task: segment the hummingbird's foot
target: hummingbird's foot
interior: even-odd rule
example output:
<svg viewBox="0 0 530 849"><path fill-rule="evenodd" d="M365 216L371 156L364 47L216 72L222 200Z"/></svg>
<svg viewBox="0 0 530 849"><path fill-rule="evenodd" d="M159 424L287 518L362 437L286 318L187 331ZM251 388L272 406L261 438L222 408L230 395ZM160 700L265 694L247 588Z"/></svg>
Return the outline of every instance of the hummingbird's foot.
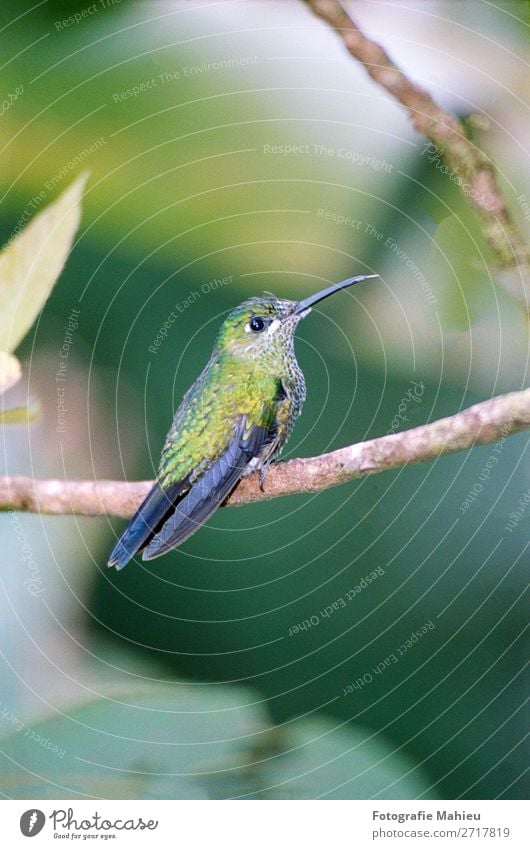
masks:
<svg viewBox="0 0 530 849"><path fill-rule="evenodd" d="M261 492L264 493L265 489L264 485L267 472L267 466L263 466L260 471L259 478L259 487Z"/></svg>

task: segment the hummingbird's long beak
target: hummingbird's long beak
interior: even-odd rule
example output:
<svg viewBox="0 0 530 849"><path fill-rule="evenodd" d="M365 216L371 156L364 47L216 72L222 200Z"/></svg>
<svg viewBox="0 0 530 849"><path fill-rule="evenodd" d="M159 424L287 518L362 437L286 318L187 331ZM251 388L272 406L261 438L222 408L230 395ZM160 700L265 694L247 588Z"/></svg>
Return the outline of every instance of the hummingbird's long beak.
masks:
<svg viewBox="0 0 530 849"><path fill-rule="evenodd" d="M339 291L365 280L380 277L376 273L369 275L361 275L347 279L333 285L298 302L294 310L286 317L290 318L295 315L299 315L309 309L317 303Z"/></svg>

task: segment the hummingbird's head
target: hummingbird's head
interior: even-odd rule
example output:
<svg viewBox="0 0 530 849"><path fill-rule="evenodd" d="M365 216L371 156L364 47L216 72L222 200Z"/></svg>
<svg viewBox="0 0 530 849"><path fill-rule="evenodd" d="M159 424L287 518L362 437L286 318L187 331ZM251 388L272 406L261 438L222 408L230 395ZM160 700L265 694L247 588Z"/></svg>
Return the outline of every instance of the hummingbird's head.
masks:
<svg viewBox="0 0 530 849"><path fill-rule="evenodd" d="M295 315L296 302L278 298L270 293L262 297L250 298L231 311L221 327L217 338L216 349L221 352L227 352L251 359L271 353L285 351L292 343L295 328L302 315Z"/></svg>
<svg viewBox="0 0 530 849"><path fill-rule="evenodd" d="M254 297L247 300L231 311L221 327L216 342L216 353L229 353L247 359L263 358L265 360L290 353L292 349L295 329L300 319L308 315L312 306L338 291L364 280L379 275L361 275L333 285L298 302L278 298L270 293L262 297Z"/></svg>

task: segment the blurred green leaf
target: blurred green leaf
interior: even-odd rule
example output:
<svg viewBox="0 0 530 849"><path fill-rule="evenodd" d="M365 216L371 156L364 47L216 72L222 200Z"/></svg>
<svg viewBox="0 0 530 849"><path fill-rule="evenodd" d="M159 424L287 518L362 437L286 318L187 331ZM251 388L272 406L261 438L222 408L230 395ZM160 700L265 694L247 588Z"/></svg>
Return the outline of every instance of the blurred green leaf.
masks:
<svg viewBox="0 0 530 849"><path fill-rule="evenodd" d="M0 412L0 424L24 424L32 422L38 418L39 412L39 407L37 404L33 404L27 407L16 407Z"/></svg>
<svg viewBox="0 0 530 849"><path fill-rule="evenodd" d="M333 720L299 720L282 727L270 725L263 700L248 690L227 686L195 685L174 682L142 684L139 688L115 691L107 696L30 727L18 721L17 733L1 740L0 790L11 798L72 798L90 796L105 798L314 798L323 794L331 798L369 798L376 794L389 798L414 798L427 787L408 762L368 730L335 727Z"/></svg>
<svg viewBox="0 0 530 849"><path fill-rule="evenodd" d="M172 682L168 684L145 684L133 689L110 690L106 697L62 713L55 718L29 727L23 726L17 733L2 741L3 756L0 761L0 789L11 798L74 798L86 795L107 798L209 798L208 781L218 770L226 770L227 783L240 771L244 750L267 728L264 708L244 690L226 687L195 686Z"/></svg>
<svg viewBox="0 0 530 849"><path fill-rule="evenodd" d="M368 799L376 797L390 799L413 799L423 793L423 798L437 798L428 792L424 774L401 753L396 751L376 733L350 725L337 726L337 722L322 718L299 720L287 725L289 747L276 758L263 765L262 780L272 787L270 795L275 798L315 799L321 796L328 799Z"/></svg>
<svg viewBox="0 0 530 849"><path fill-rule="evenodd" d="M61 194L57 200L33 218L30 222L0 253L0 338L8 351L14 350L26 334L45 303L67 259L81 216L81 199L84 186L88 177L88 171L79 177Z"/></svg>

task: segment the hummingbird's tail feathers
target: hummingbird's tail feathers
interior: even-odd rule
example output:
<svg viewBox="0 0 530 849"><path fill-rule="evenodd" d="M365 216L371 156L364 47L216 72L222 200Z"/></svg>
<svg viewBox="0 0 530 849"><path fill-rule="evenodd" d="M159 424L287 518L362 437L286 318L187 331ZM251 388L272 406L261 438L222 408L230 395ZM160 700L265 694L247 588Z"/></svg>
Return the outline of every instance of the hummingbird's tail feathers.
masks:
<svg viewBox="0 0 530 849"><path fill-rule="evenodd" d="M176 506L173 513L167 520L160 531L154 536L144 550L142 556L144 560L151 560L178 546L198 529L218 508L229 495L244 474L251 460L260 455L264 447L275 439L276 429L253 425L246 431L246 416L243 416L237 432L223 455L208 468Z"/></svg>
<svg viewBox="0 0 530 849"><path fill-rule="evenodd" d="M175 508L175 504L190 487L187 479L170 486L164 490L157 481L150 491L130 521L125 531L115 546L109 558L107 566L122 570L132 558L145 547L159 530Z"/></svg>

